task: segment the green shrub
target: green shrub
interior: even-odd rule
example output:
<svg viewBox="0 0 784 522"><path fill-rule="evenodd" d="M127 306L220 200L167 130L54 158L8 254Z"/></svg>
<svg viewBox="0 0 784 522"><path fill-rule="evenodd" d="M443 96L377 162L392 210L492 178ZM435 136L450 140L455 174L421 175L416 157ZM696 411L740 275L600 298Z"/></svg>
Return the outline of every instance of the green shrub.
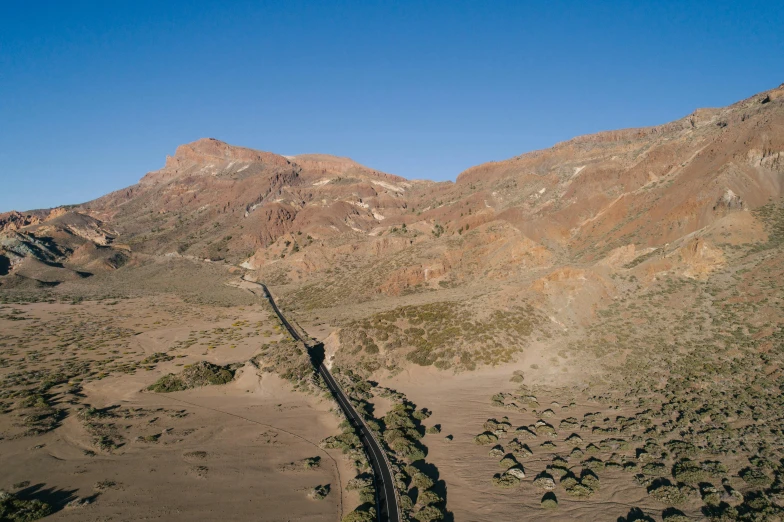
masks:
<svg viewBox="0 0 784 522"><path fill-rule="evenodd" d="M539 488L550 491L555 488L555 482L552 476L546 472L542 472L534 479L533 484Z"/></svg>
<svg viewBox="0 0 784 522"><path fill-rule="evenodd" d="M362 509L358 509L349 513L343 517L342 522L376 522L376 513L375 508L371 507L366 510Z"/></svg>
<svg viewBox="0 0 784 522"><path fill-rule="evenodd" d="M53 512L53 508L48 504L39 500L23 500L10 493L4 491L0 491L0 520L10 522L27 522L37 520L45 517L49 515Z"/></svg>
<svg viewBox="0 0 784 522"><path fill-rule="evenodd" d="M506 455L506 456L502 458L499 462L499 466L506 469L518 465L518 463L515 458L511 455Z"/></svg>
<svg viewBox="0 0 784 522"><path fill-rule="evenodd" d="M718 505L721 501L721 496L719 491L712 485L706 485L701 487L701 494L703 502L708 505Z"/></svg>
<svg viewBox="0 0 784 522"><path fill-rule="evenodd" d="M761 471L760 469L748 467L740 471L739 475L749 486L760 487L768 487L772 482L771 478Z"/></svg>
<svg viewBox="0 0 784 522"><path fill-rule="evenodd" d="M415 419L420 420L424 420L430 417L432 413L429 411L423 408L424 409L414 411L412 415Z"/></svg>
<svg viewBox="0 0 784 522"><path fill-rule="evenodd" d="M599 447L592 443L586 447L585 452L588 454L595 454L600 452L601 451Z"/></svg>
<svg viewBox="0 0 784 522"><path fill-rule="evenodd" d="M373 486L373 481L370 477L362 476L358 476L349 480L346 485L346 490L352 491L353 490L359 490Z"/></svg>
<svg viewBox="0 0 784 522"><path fill-rule="evenodd" d="M172 356L163 352L156 352L141 361L141 364L145 365L150 364L156 364L162 362L166 362L174 360L174 356Z"/></svg>
<svg viewBox="0 0 784 522"><path fill-rule="evenodd" d="M234 376L234 370L227 367L220 366L204 361L200 361L192 365L186 367L179 375L167 374L148 387L148 390L163 393L185 390L191 388L209 385L220 385L225 384L233 380Z"/></svg>
<svg viewBox="0 0 784 522"><path fill-rule="evenodd" d="M560 479L560 483L563 488L567 490L572 487L579 483L579 482L575 476L571 474L569 474Z"/></svg>
<svg viewBox="0 0 784 522"><path fill-rule="evenodd" d="M531 450L527 445L522 443L518 439L513 439L508 445L509 450L514 456L524 458L532 455L533 454Z"/></svg>
<svg viewBox="0 0 784 522"><path fill-rule="evenodd" d="M513 474L505 472L505 473L495 475L492 480L493 483L496 487L508 489L508 488L512 488L520 484L521 479Z"/></svg>
<svg viewBox="0 0 784 522"><path fill-rule="evenodd" d="M310 494L311 498L318 500L322 500L328 496L331 490L330 485L319 485L314 487Z"/></svg>
<svg viewBox="0 0 784 522"><path fill-rule="evenodd" d="M514 434L524 440L528 440L537 438L537 434L532 431L527 427L523 426L516 429Z"/></svg>
<svg viewBox="0 0 784 522"><path fill-rule="evenodd" d="M568 495L578 498L586 498L591 496L594 492L592 489L580 483L576 483L565 489Z"/></svg>
<svg viewBox="0 0 784 522"><path fill-rule="evenodd" d="M475 444L480 445L487 445L498 441L498 437L494 434L490 432L484 432L484 433L477 435L474 439Z"/></svg>
<svg viewBox="0 0 784 522"><path fill-rule="evenodd" d="M659 462L651 462L644 465L641 470L644 475L653 476L664 476L668 474L667 467L663 463Z"/></svg>
<svg viewBox="0 0 784 522"><path fill-rule="evenodd" d="M753 518L743 519L739 518L738 509L723 502L716 506L708 505L703 508L703 512L707 517L710 520L714 522L732 522L740 520L758 520L766 522L770 519L762 518Z"/></svg>
<svg viewBox="0 0 784 522"><path fill-rule="evenodd" d="M688 457L692 457L696 456L697 452L697 448L693 444L686 442L678 440L673 440L665 443L665 446L675 457L680 459Z"/></svg>
<svg viewBox="0 0 784 522"><path fill-rule="evenodd" d="M444 516L444 512L439 508L435 506L431 505L427 505L414 514L415 519L420 522L428 522L440 520L443 520Z"/></svg>
<svg viewBox="0 0 784 522"><path fill-rule="evenodd" d="M557 433L554 427L548 424L541 424L536 427L536 435L542 435L553 438L557 437Z"/></svg>
<svg viewBox="0 0 784 522"><path fill-rule="evenodd" d="M412 486L417 488L421 491L426 490L432 487L434 483L432 479L423 473L421 472L417 472L412 476L412 480L411 482Z"/></svg>
<svg viewBox="0 0 784 522"><path fill-rule="evenodd" d="M375 502L375 490L372 488L364 488L359 491L359 498L361 503L369 503L371 504Z"/></svg>
<svg viewBox="0 0 784 522"><path fill-rule="evenodd" d="M182 379L173 374L166 374L147 388L148 390L160 393L166 393L180 391L187 389Z"/></svg>
<svg viewBox="0 0 784 522"><path fill-rule="evenodd" d="M654 499L665 504L676 505L684 503L687 499L687 495L679 487L672 485L661 485L649 491L649 493Z"/></svg>
<svg viewBox="0 0 784 522"><path fill-rule="evenodd" d="M728 473L728 469L727 466L720 462L716 461L705 461L701 463L701 466L706 473L712 477L716 478L720 478Z"/></svg>
<svg viewBox="0 0 784 522"><path fill-rule="evenodd" d="M581 463L584 468L594 471L600 471L604 469L604 463L602 460L592 457Z"/></svg>
<svg viewBox="0 0 784 522"><path fill-rule="evenodd" d="M702 481L706 478L706 473L698 463L690 460L682 460L674 464L672 471L673 477L678 481L687 484L696 484Z"/></svg>
<svg viewBox="0 0 784 522"><path fill-rule="evenodd" d="M674 508L669 508L664 510L662 514L662 518L663 522L689 522L691 519L682 512Z"/></svg>
<svg viewBox="0 0 784 522"><path fill-rule="evenodd" d="M432 490L424 490L419 493L417 500L417 504L424 505L431 505L438 504L443 502L443 500L437 493Z"/></svg>
<svg viewBox="0 0 784 522"><path fill-rule="evenodd" d="M312 469L320 467L321 457L317 456L303 459L300 462L301 467L305 469Z"/></svg>
<svg viewBox="0 0 784 522"><path fill-rule="evenodd" d="M579 482L584 486L590 489L594 492L600 490L600 483L598 478L595 474L591 473L584 473Z"/></svg>
<svg viewBox="0 0 784 522"><path fill-rule="evenodd" d="M548 509L553 509L557 508L558 504L557 498L556 498L555 494L551 492L546 492L542 498L540 503L543 508Z"/></svg>

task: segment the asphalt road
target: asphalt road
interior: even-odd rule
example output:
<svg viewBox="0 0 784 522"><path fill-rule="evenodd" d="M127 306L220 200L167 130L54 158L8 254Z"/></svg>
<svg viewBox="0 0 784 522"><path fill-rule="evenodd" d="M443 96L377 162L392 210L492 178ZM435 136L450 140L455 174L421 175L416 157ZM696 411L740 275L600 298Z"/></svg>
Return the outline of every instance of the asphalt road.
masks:
<svg viewBox="0 0 784 522"><path fill-rule="evenodd" d="M356 429L365 448L374 473L376 488L376 508L379 522L400 522L401 518L391 467L381 446L373 434L322 361L318 367L318 371L334 395L347 418ZM283 325L294 339L302 341L306 346L310 347L310 343L301 337L298 333L284 317L265 285L259 284L262 288L266 297Z"/></svg>

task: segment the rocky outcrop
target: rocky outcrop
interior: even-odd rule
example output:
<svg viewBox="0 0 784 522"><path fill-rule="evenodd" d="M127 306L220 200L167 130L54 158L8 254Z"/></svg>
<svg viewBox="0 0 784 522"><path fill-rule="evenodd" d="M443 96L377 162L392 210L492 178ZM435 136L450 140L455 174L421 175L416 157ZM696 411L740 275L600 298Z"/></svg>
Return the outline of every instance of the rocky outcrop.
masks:
<svg viewBox="0 0 784 522"><path fill-rule="evenodd" d="M28 214L24 215L16 211L6 212L7 213L0 214L0 232L3 232L11 230L17 230L22 227L41 222L41 218L33 214Z"/></svg>
<svg viewBox="0 0 784 522"><path fill-rule="evenodd" d="M711 272L724 265L726 261L723 252L702 238L696 237L690 240L683 246L677 250L680 260L683 265L683 275L696 279L705 279Z"/></svg>
<svg viewBox="0 0 784 522"><path fill-rule="evenodd" d="M63 209L53 211L41 214L47 219L35 220L30 224L15 230L9 229L0 233L0 276L19 275L35 281L54 284L64 280L75 280L100 271L113 270L124 265L130 257L127 247L123 249L116 249L111 246L115 235L104 223L90 216Z"/></svg>
<svg viewBox="0 0 784 522"><path fill-rule="evenodd" d="M10 231L0 237L0 252L9 260L11 268L26 258L30 257L46 263L56 263L62 261L68 252L63 250L55 243L49 239L45 238L38 238L32 234L22 232Z"/></svg>
<svg viewBox="0 0 784 522"><path fill-rule="evenodd" d="M727 189L725 193L717 200L713 208L714 212L720 210L729 211L744 210L744 204L742 199L730 189Z"/></svg>
<svg viewBox="0 0 784 522"><path fill-rule="evenodd" d="M391 273L383 283L379 287L379 291L388 295L399 295L407 289L426 282L439 278L446 273L447 269L442 263L434 263L402 268Z"/></svg>
<svg viewBox="0 0 784 522"><path fill-rule="evenodd" d="M251 164L267 167L292 168L291 162L284 157L276 154L242 147L233 146L213 138L204 138L188 144L180 145L176 150L174 156L167 156L164 168L158 171L151 172L142 178L141 184L151 184L162 183L188 175L216 175L236 165L234 172L242 172L241 169Z"/></svg>
<svg viewBox="0 0 784 522"><path fill-rule="evenodd" d="M0 232L18 230L28 226L37 224L59 217L67 212L65 208L59 207L49 210L39 210L23 213L12 211L4 213L0 213Z"/></svg>

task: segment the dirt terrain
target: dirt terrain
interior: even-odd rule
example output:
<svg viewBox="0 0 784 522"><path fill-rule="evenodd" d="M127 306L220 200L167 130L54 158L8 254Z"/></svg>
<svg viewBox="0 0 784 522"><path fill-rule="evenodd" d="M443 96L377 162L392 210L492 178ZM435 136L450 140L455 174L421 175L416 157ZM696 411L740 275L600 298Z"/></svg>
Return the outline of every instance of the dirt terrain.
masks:
<svg viewBox="0 0 784 522"><path fill-rule="evenodd" d="M328 367L382 441L393 465L406 520L780 520L784 511L784 372L784 294L784 86L722 108L700 110L667 125L600 133L466 170L452 183L408 180L340 158L318 154L286 157L206 139L178 147L161 170L146 174L138 184L81 205L0 215L0 459L10 502L44 501L57 518L78 520L241 519L263 513L263 520L372 520L374 495L359 441L312 370L306 348L288 338L246 280L265 282L292 323L322 344Z"/></svg>
<svg viewBox="0 0 784 522"><path fill-rule="evenodd" d="M340 453L319 448L320 440L339 432L331 401L295 391L277 375L246 365L262 344L280 341L279 327L262 304L231 308L191 305L173 296L151 296L131 299L0 305L0 327L4 331L2 364L4 413L0 427L5 488L20 483L19 496L41 499L60 509L52 518L66 520L129 520L152 519L181 520L221 520L254 517L263 511L265 520L333 520L340 517L343 504L341 484L354 475ZM240 362L241 368L230 384L163 394L145 390L163 375L204 360L222 365ZM331 491L322 501L309 498L316 486L328 486ZM25 390L45 388L45 392L27 395ZM302 465L309 458L318 462L312 467ZM345 503L357 502L349 493Z"/></svg>

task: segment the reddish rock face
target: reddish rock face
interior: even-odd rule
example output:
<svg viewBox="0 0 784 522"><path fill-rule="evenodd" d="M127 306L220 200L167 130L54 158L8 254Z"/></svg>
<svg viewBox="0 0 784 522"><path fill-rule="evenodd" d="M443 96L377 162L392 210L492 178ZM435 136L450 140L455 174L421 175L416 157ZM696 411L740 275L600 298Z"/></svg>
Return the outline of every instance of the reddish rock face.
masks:
<svg viewBox="0 0 784 522"><path fill-rule="evenodd" d="M355 290L370 294L402 295L414 288L440 288L480 280L505 280L563 263L599 263L603 270L616 270L650 251L682 240L735 213L749 211L783 195L784 173L784 89L778 88L721 109L701 109L675 122L648 128L617 130L579 137L547 149L473 167L460 174L455 182L412 181L365 167L350 159L320 154L285 156L232 145L210 138L179 146L162 169L143 176L140 183L77 207L73 212L89 216L113 230L118 242L132 244L134 251L153 255L174 254L246 265L283 281L312 281L334 278L334 270L341 269L355 272ZM16 230L45 223L55 216L48 211L0 214L0 231ZM722 261L707 242L695 254L686 249L676 263L692 266L691 273L702 274ZM92 237L87 227L82 238L100 245L101 232ZM590 282L592 276L574 276Z"/></svg>

